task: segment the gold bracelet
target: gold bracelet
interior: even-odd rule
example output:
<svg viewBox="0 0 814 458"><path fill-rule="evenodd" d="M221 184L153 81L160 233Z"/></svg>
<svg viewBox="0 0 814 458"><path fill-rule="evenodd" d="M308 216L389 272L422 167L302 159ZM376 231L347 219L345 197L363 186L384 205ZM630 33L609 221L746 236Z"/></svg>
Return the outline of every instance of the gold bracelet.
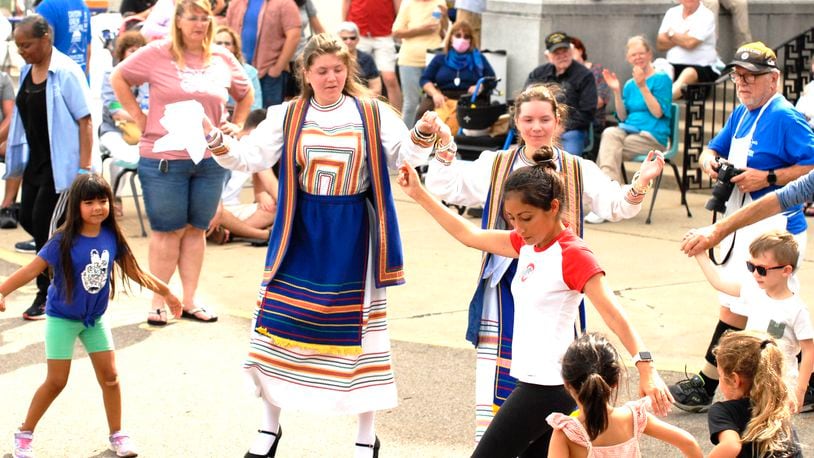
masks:
<svg viewBox="0 0 814 458"><path fill-rule="evenodd" d="M632 182L631 189L634 195L634 197L640 195L645 195L649 190L652 186L652 180L642 187L639 183L640 172L635 172Z"/></svg>

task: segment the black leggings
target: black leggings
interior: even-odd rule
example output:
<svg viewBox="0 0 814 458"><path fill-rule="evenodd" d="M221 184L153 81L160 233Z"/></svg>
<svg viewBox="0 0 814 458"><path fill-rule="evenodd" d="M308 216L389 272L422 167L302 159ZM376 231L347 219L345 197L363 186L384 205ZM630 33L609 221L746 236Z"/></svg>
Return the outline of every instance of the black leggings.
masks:
<svg viewBox="0 0 814 458"><path fill-rule="evenodd" d="M514 458L547 457L552 430L545 420L548 415L555 412L570 414L576 407L576 403L567 392L563 385L555 386L545 386L519 382L517 386L498 411L472 455L478 458Z"/></svg>
<svg viewBox="0 0 814 458"><path fill-rule="evenodd" d="M55 186L52 177L48 175L43 184L34 184L29 180L23 179L21 187L21 206L19 220L21 225L34 239L37 252L42 248L49 238L52 221L60 196L55 190ZM50 281L47 270L37 277L36 282L38 288L37 299L44 301L47 295L47 291ZM62 214L62 209L58 209L59 218Z"/></svg>

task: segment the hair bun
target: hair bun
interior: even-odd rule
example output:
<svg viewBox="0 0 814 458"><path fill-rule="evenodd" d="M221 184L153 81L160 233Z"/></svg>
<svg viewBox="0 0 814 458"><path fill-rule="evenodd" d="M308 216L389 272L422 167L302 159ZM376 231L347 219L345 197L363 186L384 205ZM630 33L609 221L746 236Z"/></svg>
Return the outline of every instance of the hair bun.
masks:
<svg viewBox="0 0 814 458"><path fill-rule="evenodd" d="M535 151L532 155L532 159L535 163L535 165L540 167L544 169L556 170L556 166L554 162L554 149L550 146L542 146Z"/></svg>

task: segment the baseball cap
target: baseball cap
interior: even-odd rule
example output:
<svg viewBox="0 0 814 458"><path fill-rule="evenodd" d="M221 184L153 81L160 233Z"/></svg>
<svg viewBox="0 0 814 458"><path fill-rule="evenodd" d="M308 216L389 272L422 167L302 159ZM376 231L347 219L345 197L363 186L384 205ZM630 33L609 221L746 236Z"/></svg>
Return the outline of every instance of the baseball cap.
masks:
<svg viewBox="0 0 814 458"><path fill-rule="evenodd" d="M553 52L554 50L566 47L570 47L571 41L569 37L565 33L561 32L554 32L545 37L545 46L549 52Z"/></svg>
<svg viewBox="0 0 814 458"><path fill-rule="evenodd" d="M753 73L765 73L773 69L777 69L777 57L773 50L769 48L763 43L758 41L746 44L738 48L734 55L734 59L726 67L727 71L731 69L735 66L739 66Z"/></svg>

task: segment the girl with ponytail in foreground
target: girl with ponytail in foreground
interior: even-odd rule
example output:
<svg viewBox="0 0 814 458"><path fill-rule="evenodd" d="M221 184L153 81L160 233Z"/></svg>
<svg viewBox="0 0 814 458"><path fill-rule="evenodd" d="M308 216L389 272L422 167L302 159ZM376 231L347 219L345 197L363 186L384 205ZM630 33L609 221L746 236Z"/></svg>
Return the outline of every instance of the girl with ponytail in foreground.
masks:
<svg viewBox="0 0 814 458"><path fill-rule="evenodd" d="M582 336L571 344L563 357L562 374L566 389L576 401L579 408L578 415L570 416L559 413L551 414L546 420L554 428L549 451L549 457L642 457L638 442L642 433L670 444L681 450L685 457L702 457L702 451L696 440L686 431L658 419L646 411L650 404L650 398L643 398L629 402L621 407L613 407L623 369L616 349L602 334L589 333Z"/></svg>
<svg viewBox="0 0 814 458"><path fill-rule="evenodd" d="M560 213L565 200L563 179L555 168L554 150L550 147L541 147L532 157L536 165L517 169L509 175L503 187L504 215L513 230L485 230L477 228L433 198L420 184L416 172L408 166L401 167L398 181L405 193L416 201L451 235L467 246L508 258L518 258L517 272L512 281L511 290L515 305L513 353L510 375L520 381L495 416L472 456L489 458L547 456L552 429L544 420L552 412L570 413L577 407L563 385L560 361L574 337L574 326L583 295L587 295L605 322L633 356L640 378L639 394L655 397L654 403L664 403L670 399L669 392L653 366L653 359L615 299L602 270L590 249L561 218Z"/></svg>

